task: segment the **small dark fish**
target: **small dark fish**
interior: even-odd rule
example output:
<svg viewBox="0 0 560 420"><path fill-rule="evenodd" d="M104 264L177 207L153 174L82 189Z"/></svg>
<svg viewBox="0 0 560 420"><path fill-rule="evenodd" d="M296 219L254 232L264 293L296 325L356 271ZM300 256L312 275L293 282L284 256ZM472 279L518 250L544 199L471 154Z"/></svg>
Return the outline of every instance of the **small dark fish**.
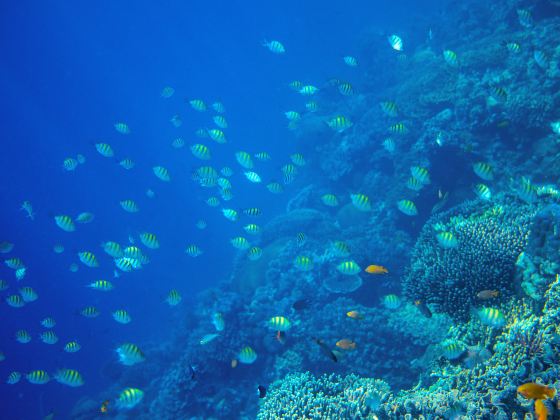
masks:
<svg viewBox="0 0 560 420"><path fill-rule="evenodd" d="M438 197L439 201L434 205L431 211L431 214L434 214L441 210L446 204L448 200L449 196L449 192L447 192L443 193L440 189L438 192Z"/></svg>
<svg viewBox="0 0 560 420"><path fill-rule="evenodd" d="M318 338L312 338L313 340L329 358L335 362L339 362L337 357L333 352L324 342L324 341Z"/></svg>
<svg viewBox="0 0 560 420"><path fill-rule="evenodd" d="M104 400L106 401L103 401L100 408L100 412L103 414L106 414L108 411L109 400Z"/></svg>
<svg viewBox="0 0 560 420"><path fill-rule="evenodd" d="M275 334L276 339L280 344L284 344L285 342L285 332L283 331L277 331L276 336Z"/></svg>
<svg viewBox="0 0 560 420"><path fill-rule="evenodd" d="M309 301L306 299L299 299L293 303L292 308L297 311L303 310L308 308L309 304Z"/></svg>
<svg viewBox="0 0 560 420"><path fill-rule="evenodd" d="M196 373L195 368L191 365L189 365L189 369L191 376L191 380L196 380Z"/></svg>
<svg viewBox="0 0 560 420"><path fill-rule="evenodd" d="M430 309L423 300L419 299L418 299L414 301L414 304L418 309L425 317L430 318L432 317L432 313Z"/></svg>
<svg viewBox="0 0 560 420"><path fill-rule="evenodd" d="M497 290L483 290L476 294L478 299L484 300L488 300L499 296L499 291Z"/></svg>
<svg viewBox="0 0 560 420"><path fill-rule="evenodd" d="M267 388L261 385L259 385L258 388L258 392L259 398L266 398Z"/></svg>

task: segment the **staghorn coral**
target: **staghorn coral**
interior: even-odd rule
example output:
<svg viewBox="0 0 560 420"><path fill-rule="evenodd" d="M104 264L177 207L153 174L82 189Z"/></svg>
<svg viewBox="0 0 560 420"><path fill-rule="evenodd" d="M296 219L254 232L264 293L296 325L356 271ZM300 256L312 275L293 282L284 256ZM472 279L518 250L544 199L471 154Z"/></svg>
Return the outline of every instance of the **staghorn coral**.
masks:
<svg viewBox="0 0 560 420"><path fill-rule="evenodd" d="M532 218L537 209L530 206L496 202L468 201L444 213L432 217L423 228L412 253L411 267L403 281L403 293L410 299L420 299L433 304L438 312L445 312L457 319L468 320L470 308L481 304L476 297L477 293L483 290L499 290L502 297L513 294L512 281L516 259L526 245ZM438 244L436 237L437 231L451 231L458 240L458 246L451 248L444 248Z"/></svg>
<svg viewBox="0 0 560 420"><path fill-rule="evenodd" d="M272 384L257 417L260 420L281 418L304 419L345 418L366 418L368 414L377 409L390 392L389 386L383 381L349 375L343 378L335 374L327 375L316 378L308 372L292 374Z"/></svg>

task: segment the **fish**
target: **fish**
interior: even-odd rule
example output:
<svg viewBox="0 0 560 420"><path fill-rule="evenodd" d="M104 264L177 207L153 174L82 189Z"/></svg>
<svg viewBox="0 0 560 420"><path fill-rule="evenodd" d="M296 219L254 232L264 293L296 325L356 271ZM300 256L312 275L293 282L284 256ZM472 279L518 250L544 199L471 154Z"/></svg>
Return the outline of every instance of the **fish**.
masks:
<svg viewBox="0 0 560 420"><path fill-rule="evenodd" d="M211 207L216 207L220 205L220 202L218 198L216 197L210 197L206 200L206 204L210 206Z"/></svg>
<svg viewBox="0 0 560 420"><path fill-rule="evenodd" d="M306 237L305 233L301 232L298 232L296 236L296 240L298 247L299 247L303 246L306 242Z"/></svg>
<svg viewBox="0 0 560 420"><path fill-rule="evenodd" d="M118 356L120 363L127 366L131 366L141 362L145 361L145 355L137 345L130 343L124 343L115 349Z"/></svg>
<svg viewBox="0 0 560 420"><path fill-rule="evenodd" d="M306 165L306 161L304 157L301 153L295 153L289 156L292 162L296 165L301 167Z"/></svg>
<svg viewBox="0 0 560 420"><path fill-rule="evenodd" d="M105 143L99 143L95 144L96 149L103 157L110 158L114 157L114 152L112 148L109 144Z"/></svg>
<svg viewBox="0 0 560 420"><path fill-rule="evenodd" d="M79 164L77 160L73 158L65 158L63 162L63 169L66 171L70 172L75 170Z"/></svg>
<svg viewBox="0 0 560 420"><path fill-rule="evenodd" d="M23 300L23 301L27 303L32 302L38 299L38 295L35 291L35 290L28 286L19 289L19 292Z"/></svg>
<svg viewBox="0 0 560 420"><path fill-rule="evenodd" d="M76 160L77 160L79 164L85 164L86 160L85 156L84 156L81 154L77 154L76 156Z"/></svg>
<svg viewBox="0 0 560 420"><path fill-rule="evenodd" d="M144 396L144 392L137 388L129 388L124 389L119 395L116 401L116 407L120 409L131 409L140 403Z"/></svg>
<svg viewBox="0 0 560 420"><path fill-rule="evenodd" d="M228 128L228 124L227 121L223 115L216 115L212 118L213 120L213 121L219 128L224 129Z"/></svg>
<svg viewBox="0 0 560 420"><path fill-rule="evenodd" d="M175 90L173 87L167 86L161 90L160 96L163 98L168 99L168 98L172 97L175 92Z"/></svg>
<svg viewBox="0 0 560 420"><path fill-rule="evenodd" d="M172 289L168 294L166 301L170 306L176 306L181 302L182 298L180 294L176 289Z"/></svg>
<svg viewBox="0 0 560 420"><path fill-rule="evenodd" d="M399 51L403 51L403 42L401 37L395 34L391 34L393 35L388 36L388 41L390 45L394 50Z"/></svg>
<svg viewBox="0 0 560 420"><path fill-rule="evenodd" d="M181 118L177 113L175 116L174 114L170 120L171 124L176 128L180 128L178 127L182 126L183 122Z"/></svg>
<svg viewBox="0 0 560 420"><path fill-rule="evenodd" d="M305 104L305 106L306 110L310 112L314 112L318 111L319 107L319 106L316 101L310 101Z"/></svg>
<svg viewBox="0 0 560 420"><path fill-rule="evenodd" d="M399 308L401 304L401 300L400 299L397 295L393 294L390 294L383 297L382 301L384 305L387 309L395 309Z"/></svg>
<svg viewBox="0 0 560 420"><path fill-rule="evenodd" d="M212 314L212 323L217 331L220 332L224 330L225 326L225 321L222 313L220 312L216 312Z"/></svg>
<svg viewBox="0 0 560 420"><path fill-rule="evenodd" d="M491 190L485 184L479 183L474 186L474 191L478 198L482 200L488 201L491 200L492 196Z"/></svg>
<svg viewBox="0 0 560 420"><path fill-rule="evenodd" d="M498 290L483 290L479 292L478 292L476 296L478 299L483 300L487 300L498 297L500 293Z"/></svg>
<svg viewBox="0 0 560 420"><path fill-rule="evenodd" d="M223 210L222 208L222 213L227 220L234 221L234 222L238 220L238 214L236 210L232 209L228 209L224 208Z"/></svg>
<svg viewBox="0 0 560 420"><path fill-rule="evenodd" d="M253 207L254 208L247 208L243 210L243 214L248 216L257 217L261 215L262 213L260 209L261 208L257 208Z"/></svg>
<svg viewBox="0 0 560 420"><path fill-rule="evenodd" d="M299 93L303 96L311 96L316 94L319 90L320 89L315 86L311 85L304 85L299 89Z"/></svg>
<svg viewBox="0 0 560 420"><path fill-rule="evenodd" d="M297 80L291 81L288 85L291 89L299 92L299 91L303 85L301 81Z"/></svg>
<svg viewBox="0 0 560 420"><path fill-rule="evenodd" d="M130 199L126 199L119 202L120 205L122 209L129 213L136 213L140 210L136 202Z"/></svg>
<svg viewBox="0 0 560 420"><path fill-rule="evenodd" d="M32 384L45 384L49 382L50 381L50 377L46 371L42 370L35 370L30 372L26 375L26 377L27 381Z"/></svg>
<svg viewBox="0 0 560 420"><path fill-rule="evenodd" d="M429 185L431 181L430 180L430 176L428 171L426 168L418 166L412 166L410 170L412 177L424 185Z"/></svg>
<svg viewBox="0 0 560 420"><path fill-rule="evenodd" d="M383 142L382 144L385 150L390 153L394 153L396 149L396 145L394 140L391 138L386 138Z"/></svg>
<svg viewBox="0 0 560 420"><path fill-rule="evenodd" d="M128 125L124 122L118 122L114 124L114 127L117 132L121 134L126 135L130 134L131 131Z"/></svg>
<svg viewBox="0 0 560 420"><path fill-rule="evenodd" d="M361 270L360 266L355 262L355 261L352 260L348 261L344 261L337 265L337 269L341 274L348 275L354 275L358 274Z"/></svg>
<svg viewBox="0 0 560 420"><path fill-rule="evenodd" d="M498 309L492 308L482 308L476 312L481 322L485 325L495 328L500 328L504 326L506 322L505 317L502 312Z"/></svg>
<svg viewBox="0 0 560 420"><path fill-rule="evenodd" d="M219 334L214 333L212 334L207 334L202 337L199 342L201 346L202 345L205 345L209 343L219 336Z"/></svg>
<svg viewBox="0 0 560 420"><path fill-rule="evenodd" d="M517 10L518 20L522 27L528 28L532 27L534 22L533 21L532 13L527 9L519 9Z"/></svg>
<svg viewBox="0 0 560 420"><path fill-rule="evenodd" d="M223 103L218 101L216 101L211 105L213 110L218 113L222 114L225 113L225 107Z"/></svg>
<svg viewBox="0 0 560 420"><path fill-rule="evenodd" d="M155 192L151 189L147 189L145 192L146 196L151 199L153 199L155 196Z"/></svg>
<svg viewBox="0 0 560 420"><path fill-rule="evenodd" d="M271 159L271 155L267 152L259 152L254 154L255 159L256 159L263 162L268 161Z"/></svg>
<svg viewBox="0 0 560 420"><path fill-rule="evenodd" d="M211 159L211 155L210 150L206 145L200 144L197 143L190 147L191 152L193 155L195 157L202 160L207 160Z"/></svg>
<svg viewBox="0 0 560 420"><path fill-rule="evenodd" d="M244 226L243 228L245 231L246 232L253 235L257 235L261 232L261 228L257 225L252 223Z"/></svg>
<svg viewBox="0 0 560 420"><path fill-rule="evenodd" d="M288 163L290 164L283 165L281 168L284 178L283 180L285 185L292 183L296 176L298 171L295 165Z"/></svg>
<svg viewBox="0 0 560 420"><path fill-rule="evenodd" d="M81 315L87 318L94 318L98 317L100 313L99 312L97 308L93 306L87 306L80 311Z"/></svg>
<svg viewBox="0 0 560 420"><path fill-rule="evenodd" d="M408 180L406 184L406 187L414 191L419 191L424 188L425 185L423 184L414 177L411 176Z"/></svg>
<svg viewBox="0 0 560 420"><path fill-rule="evenodd" d="M268 322L268 326L274 330L284 332L288 331L291 327L291 322L286 318L282 316L273 316Z"/></svg>
<svg viewBox="0 0 560 420"><path fill-rule="evenodd" d="M388 131L394 134L403 135L407 134L409 131L408 127L404 124L404 123L401 122L390 125Z"/></svg>
<svg viewBox="0 0 560 420"><path fill-rule="evenodd" d="M507 91L503 88L498 86L494 86L490 88L490 96L498 103L504 103L507 101L508 97Z"/></svg>
<svg viewBox="0 0 560 420"><path fill-rule="evenodd" d="M294 264L299 270L304 271L309 271L313 270L313 259L310 257L306 255L299 255L294 259Z"/></svg>
<svg viewBox="0 0 560 420"><path fill-rule="evenodd" d="M7 380L6 381L7 384L12 385L17 384L21 379L22 375L20 372L16 371L12 371L8 376Z"/></svg>
<svg viewBox="0 0 560 420"><path fill-rule="evenodd" d="M349 128L353 126L353 123L343 115L338 115L334 117L327 121L327 125L336 132L341 133Z"/></svg>
<svg viewBox="0 0 560 420"><path fill-rule="evenodd" d="M424 300L420 299L416 299L413 303L416 308L427 318L431 318L432 317L432 313L430 309L427 305Z"/></svg>
<svg viewBox="0 0 560 420"><path fill-rule="evenodd" d="M20 258L14 257L13 258L9 258L4 261L6 266L11 269L16 270L25 266L24 265L23 261Z"/></svg>
<svg viewBox="0 0 560 420"><path fill-rule="evenodd" d="M450 50L444 50L443 52L443 56L445 61L449 66L453 67L457 67L458 65L458 60L457 55L454 51Z"/></svg>
<svg viewBox="0 0 560 420"><path fill-rule="evenodd" d="M548 69L549 65L549 60L545 53L543 51L537 50L535 51L534 52L533 57L535 61L540 68L545 70Z"/></svg>
<svg viewBox="0 0 560 420"><path fill-rule="evenodd" d="M535 400L534 407L536 420L547 420L548 418L548 409L543 400L539 399Z"/></svg>
<svg viewBox="0 0 560 420"><path fill-rule="evenodd" d="M344 56L343 59L344 63L349 66L352 67L357 67L358 65L358 61L355 57L351 56Z"/></svg>
<svg viewBox="0 0 560 420"><path fill-rule="evenodd" d="M463 343L456 340L450 339L445 341L441 344L442 352L445 357L450 360L454 360L459 358L464 353L466 349Z"/></svg>
<svg viewBox="0 0 560 420"><path fill-rule="evenodd" d="M295 111L287 111L283 113L289 121L297 121L301 119L301 116L299 112Z"/></svg>
<svg viewBox="0 0 560 420"><path fill-rule="evenodd" d="M280 344L284 344L285 342L285 336L286 338L285 332L278 330L276 333L275 338Z"/></svg>
<svg viewBox="0 0 560 420"><path fill-rule="evenodd" d="M9 295L5 300L8 305L14 308L20 308L24 306L25 305L25 301L18 295Z"/></svg>
<svg viewBox="0 0 560 420"><path fill-rule="evenodd" d="M0 292L3 291L7 290L9 288L9 284L4 280L0 279Z"/></svg>
<svg viewBox="0 0 560 420"><path fill-rule="evenodd" d="M253 162L250 154L244 151L239 151L235 153L235 157L237 161L243 168L247 169L251 169L255 166Z"/></svg>
<svg viewBox="0 0 560 420"><path fill-rule="evenodd" d="M231 239L230 242L234 248L241 250L246 250L250 248L251 246L250 242L244 237L240 236Z"/></svg>
<svg viewBox="0 0 560 420"><path fill-rule="evenodd" d="M267 183L266 187L271 193L278 194L282 193L284 190L284 188L280 183L276 182L272 182L268 184Z"/></svg>
<svg viewBox="0 0 560 420"><path fill-rule="evenodd" d="M518 197L527 203L530 204L534 203L537 199L537 192L536 187L532 184L530 180L526 178L522 178L520 187L517 189L517 193Z"/></svg>
<svg viewBox="0 0 560 420"><path fill-rule="evenodd" d="M54 328L55 324L56 326L56 322L53 318L49 317L46 317L48 318L44 318L40 323L43 327L49 329Z"/></svg>
<svg viewBox="0 0 560 420"><path fill-rule="evenodd" d="M108 241L101 244L101 245L104 251L105 252L110 256L114 258L119 258L123 256L124 255L123 251L121 247L118 243L110 241Z"/></svg>
<svg viewBox="0 0 560 420"><path fill-rule="evenodd" d="M20 208L21 210L26 212L28 218L32 220L34 220L35 216L35 212L34 212L32 204L28 201L24 201L21 206Z"/></svg>
<svg viewBox="0 0 560 420"><path fill-rule="evenodd" d="M399 211L408 216L416 216L418 213L418 211L415 204L410 200L408 200L404 199L397 202L397 207Z"/></svg>
<svg viewBox="0 0 560 420"><path fill-rule="evenodd" d="M338 89L339 93L345 96L352 96L354 93L354 89L352 85L348 82L340 82L338 85Z"/></svg>
<svg viewBox="0 0 560 420"><path fill-rule="evenodd" d="M517 392L525 398L530 399L541 400L550 398L551 399L555 397L556 393L556 389L545 385L539 384L533 382L529 382L521 385L517 387Z"/></svg>
<svg viewBox="0 0 560 420"><path fill-rule="evenodd" d="M57 244L53 246L53 252L55 252L57 254L61 254L63 253L65 249L63 245L59 244Z"/></svg>
<svg viewBox="0 0 560 420"><path fill-rule="evenodd" d="M103 401L100 407L100 410L99 410L101 414L107 414L108 412L109 400L104 400L106 401Z"/></svg>
<svg viewBox="0 0 560 420"><path fill-rule="evenodd" d="M386 274L388 273L388 269L382 266L378 265L370 265L366 267L364 271L370 274Z"/></svg>
<svg viewBox="0 0 560 420"><path fill-rule="evenodd" d="M458 241L454 234L452 232L448 232L444 231L445 232L439 232L436 236L438 243L442 248L449 249L454 248L458 246Z"/></svg>
<svg viewBox="0 0 560 420"><path fill-rule="evenodd" d="M147 232L144 232L139 235L141 241L143 245L150 249L158 249L160 246L159 240L155 234Z"/></svg>
<svg viewBox="0 0 560 420"><path fill-rule="evenodd" d="M359 194L351 194L350 196L353 206L357 209L363 212L368 212L372 210L369 197L367 195L358 193Z"/></svg>
<svg viewBox="0 0 560 420"><path fill-rule="evenodd" d="M346 313L346 315L350 318L357 320L361 320L364 319L364 315L360 312L356 310L353 310Z"/></svg>
<svg viewBox="0 0 560 420"><path fill-rule="evenodd" d="M86 286L95 290L107 292L113 290L114 287L112 283L106 280L97 280Z"/></svg>
<svg viewBox="0 0 560 420"><path fill-rule="evenodd" d="M66 343L64 347L64 351L68 353L74 353L78 352L81 348L81 346L78 342L74 341L69 341L71 342Z"/></svg>
<svg viewBox="0 0 560 420"><path fill-rule="evenodd" d="M321 201L322 201L324 205L331 207L336 207L339 205L339 201L337 196L333 194L328 193L321 196Z"/></svg>
<svg viewBox="0 0 560 420"><path fill-rule="evenodd" d="M514 53L518 53L521 51L521 47L519 43L515 42L507 42L505 45L508 51Z"/></svg>
<svg viewBox="0 0 560 420"><path fill-rule="evenodd" d="M325 355L335 362L335 363L339 361L337 357L333 352L325 343L322 339L317 338L313 337L312 340L318 345Z"/></svg>
<svg viewBox="0 0 560 420"><path fill-rule="evenodd" d="M39 336L40 339L43 343L51 345L56 344L59 340L56 334L51 330L47 330L47 331L41 333Z"/></svg>
<svg viewBox="0 0 560 420"><path fill-rule="evenodd" d="M76 230L74 222L71 217L70 217L66 215L59 215L54 217L55 222L58 227L64 231L69 232L73 232Z"/></svg>
<svg viewBox="0 0 560 420"><path fill-rule="evenodd" d="M222 130L218 129L208 129L207 132L208 136L214 141L219 144L223 144L227 143L227 140L225 134Z"/></svg>
<svg viewBox="0 0 560 420"><path fill-rule="evenodd" d="M171 177L168 170L164 167L160 166L154 166L152 169L156 177L165 182L169 182L171 179Z"/></svg>
<svg viewBox="0 0 560 420"><path fill-rule="evenodd" d="M342 339L338 341L337 340L336 345L337 347L342 349L345 350L355 350L356 348L356 343L353 341L349 339Z"/></svg>
<svg viewBox="0 0 560 420"><path fill-rule="evenodd" d="M284 54L286 51L284 46L281 42L276 40L268 41L264 40L261 45L269 49L272 53L277 54Z"/></svg>
<svg viewBox="0 0 560 420"><path fill-rule="evenodd" d="M173 148L178 149L180 149L184 147L185 146L185 142L183 138L177 137L179 138L175 138L171 144Z"/></svg>
<svg viewBox="0 0 560 420"><path fill-rule="evenodd" d="M485 162L477 162L473 164L473 170L476 175L482 179L488 181L490 181L494 179L493 169L491 165Z"/></svg>
<svg viewBox="0 0 560 420"><path fill-rule="evenodd" d="M260 247L254 246L250 248L247 254L249 260L254 261L256 261L260 259L263 253L262 249Z"/></svg>
<svg viewBox="0 0 560 420"><path fill-rule="evenodd" d="M560 135L560 119L559 121L555 121L551 123L550 122L550 126L552 130L555 134Z"/></svg>
<svg viewBox="0 0 560 420"><path fill-rule="evenodd" d="M15 276L17 281L21 281L25 276L27 271L27 268L25 267L19 267L15 272Z"/></svg>
<svg viewBox="0 0 560 420"><path fill-rule="evenodd" d="M255 362L257 358L257 353L250 346L246 346L239 351L237 359L240 363L247 364L251 364Z"/></svg>
<svg viewBox="0 0 560 420"><path fill-rule="evenodd" d="M249 181L253 183L261 183L262 181L261 177L255 172L249 171L244 172L244 174Z"/></svg>
<svg viewBox="0 0 560 420"><path fill-rule="evenodd" d="M86 266L91 268L95 268L99 267L99 263L96 256L92 252L88 251L83 251L78 253L79 260Z"/></svg>
<svg viewBox="0 0 560 420"><path fill-rule="evenodd" d="M79 214L78 215L75 219L74 219L76 223L85 224L90 223L95 219L95 215L93 213L87 212L83 212Z"/></svg>
<svg viewBox="0 0 560 420"><path fill-rule="evenodd" d="M267 390L266 387L262 386L263 385L258 385L257 390L257 394L259 397L261 399L266 397Z"/></svg>
<svg viewBox="0 0 560 420"><path fill-rule="evenodd" d="M398 106L397 106L395 102L389 101L383 101L379 103L381 110L388 116L393 118L398 116L399 112Z"/></svg>
<svg viewBox="0 0 560 420"><path fill-rule="evenodd" d="M112 316L114 320L121 324L127 324L131 322L131 317L126 310L122 309L119 309L112 312Z"/></svg>
<svg viewBox="0 0 560 420"><path fill-rule="evenodd" d="M32 339L30 334L25 330L18 330L17 332L16 330L15 337L16 341L22 344L26 344L30 342L31 340Z"/></svg>
<svg viewBox="0 0 560 420"><path fill-rule="evenodd" d="M52 377L59 383L72 387L78 387L84 385L85 382L82 376L77 370L71 369L59 369Z"/></svg>
<svg viewBox="0 0 560 420"><path fill-rule="evenodd" d="M207 107L203 100L199 99L191 99L193 100L189 100L189 103L192 108L197 111L202 112L206 111L207 109Z"/></svg>
<svg viewBox="0 0 560 420"><path fill-rule="evenodd" d="M14 243L7 241L1 241L0 244L0 253L7 254L5 253L10 253L14 248Z"/></svg>

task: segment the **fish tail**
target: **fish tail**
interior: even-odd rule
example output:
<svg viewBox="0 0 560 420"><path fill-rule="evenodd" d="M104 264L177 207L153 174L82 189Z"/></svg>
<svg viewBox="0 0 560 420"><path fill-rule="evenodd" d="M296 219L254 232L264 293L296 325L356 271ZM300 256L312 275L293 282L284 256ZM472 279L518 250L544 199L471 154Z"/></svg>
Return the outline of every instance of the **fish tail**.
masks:
<svg viewBox="0 0 560 420"><path fill-rule="evenodd" d="M545 393L551 400L556 394L556 389L554 388L550 388L550 387L546 389Z"/></svg>

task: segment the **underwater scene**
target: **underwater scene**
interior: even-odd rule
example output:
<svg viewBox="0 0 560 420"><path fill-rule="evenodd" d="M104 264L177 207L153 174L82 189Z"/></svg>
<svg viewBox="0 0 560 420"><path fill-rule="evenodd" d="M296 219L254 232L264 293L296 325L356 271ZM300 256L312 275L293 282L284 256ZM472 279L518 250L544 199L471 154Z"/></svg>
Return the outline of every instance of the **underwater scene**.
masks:
<svg viewBox="0 0 560 420"><path fill-rule="evenodd" d="M0 15L1 198L0 263L0 420L163 419L560 419L560 144L560 0L294 1L191 1L81 2L25 0L2 5Z"/></svg>

